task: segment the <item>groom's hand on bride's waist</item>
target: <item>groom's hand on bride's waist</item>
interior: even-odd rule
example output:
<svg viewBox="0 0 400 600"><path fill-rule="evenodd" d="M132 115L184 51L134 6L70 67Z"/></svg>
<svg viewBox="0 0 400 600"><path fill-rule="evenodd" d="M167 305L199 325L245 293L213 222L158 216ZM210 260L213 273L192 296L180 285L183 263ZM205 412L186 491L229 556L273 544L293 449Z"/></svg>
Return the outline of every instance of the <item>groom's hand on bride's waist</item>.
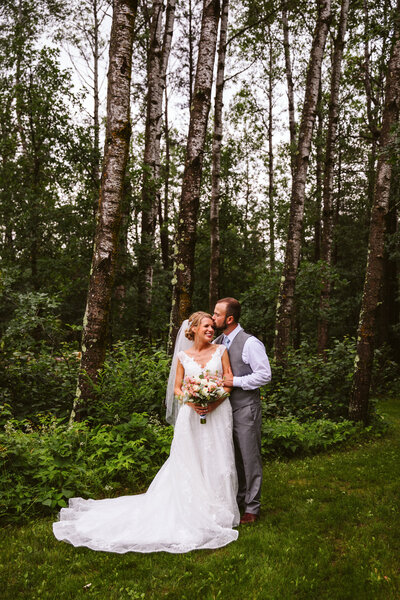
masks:
<svg viewBox="0 0 400 600"><path fill-rule="evenodd" d="M228 373L224 375L224 386L227 387L233 387L233 375L229 373Z"/></svg>

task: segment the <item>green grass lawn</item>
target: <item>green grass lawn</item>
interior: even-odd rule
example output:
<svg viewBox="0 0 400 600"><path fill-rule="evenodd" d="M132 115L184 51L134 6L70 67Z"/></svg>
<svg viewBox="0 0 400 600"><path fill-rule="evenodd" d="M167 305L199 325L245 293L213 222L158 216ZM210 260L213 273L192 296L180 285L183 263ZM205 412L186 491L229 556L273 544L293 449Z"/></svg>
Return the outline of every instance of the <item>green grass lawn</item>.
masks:
<svg viewBox="0 0 400 600"><path fill-rule="evenodd" d="M400 599L400 401L382 403L381 407L392 427L384 438L315 457L284 462L272 461L265 466L264 474L262 519L256 524L240 527L239 540L224 548L213 551L199 551L181 555L170 555L165 553L116 555L96 552L82 548L77 549L53 539L50 519L35 520L29 525L7 527L1 530L0 561L0 598L5 600L94 598L107 600L120 599L260 599L355 600Z"/></svg>

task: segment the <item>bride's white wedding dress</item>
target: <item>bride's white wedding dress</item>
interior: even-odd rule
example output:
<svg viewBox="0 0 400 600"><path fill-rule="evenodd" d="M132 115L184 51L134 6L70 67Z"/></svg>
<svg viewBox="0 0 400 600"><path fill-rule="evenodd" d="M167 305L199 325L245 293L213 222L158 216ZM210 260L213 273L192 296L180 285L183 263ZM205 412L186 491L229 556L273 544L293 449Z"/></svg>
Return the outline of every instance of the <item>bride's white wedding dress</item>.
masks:
<svg viewBox="0 0 400 600"><path fill-rule="evenodd" d="M221 547L237 539L238 532L231 528L239 524L239 511L236 503L237 483L232 436L232 412L229 400L225 400L219 407L207 415L207 424L200 424L200 416L190 407L184 404L178 414L169 458L159 471L145 494L100 500L76 498L70 500L69 507L61 510L59 522L53 524L53 531L57 539L96 550L124 553L129 551L144 552L164 551L174 553L187 552L196 549L211 549ZM226 347L218 346L204 369L182 350L178 355L187 375L197 375L206 370L213 374L222 375L221 357Z"/></svg>

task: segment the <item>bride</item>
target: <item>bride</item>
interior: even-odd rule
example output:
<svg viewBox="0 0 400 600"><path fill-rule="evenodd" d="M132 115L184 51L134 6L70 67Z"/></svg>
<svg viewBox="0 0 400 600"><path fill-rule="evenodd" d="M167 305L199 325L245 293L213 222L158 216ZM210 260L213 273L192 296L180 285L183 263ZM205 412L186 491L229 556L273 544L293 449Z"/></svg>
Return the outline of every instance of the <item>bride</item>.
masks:
<svg viewBox="0 0 400 600"><path fill-rule="evenodd" d="M239 512L236 501L237 483L232 436L232 412L229 400L217 401L204 408L187 402L181 406L176 398L182 395L182 383L184 375L198 375L204 372L221 376L230 371L229 358L224 346L212 344L214 329L211 315L204 312L196 312L182 325L177 338L167 391L167 421L176 424L169 457L159 471L145 494L98 500L76 498L69 500L69 507L60 511L60 520L52 525L56 539L97 550L121 553L130 551L143 552L164 551L174 553L182 553L197 549L211 549L221 547L237 539L239 533L232 528L239 524ZM199 423L202 414L207 414L206 425Z"/></svg>

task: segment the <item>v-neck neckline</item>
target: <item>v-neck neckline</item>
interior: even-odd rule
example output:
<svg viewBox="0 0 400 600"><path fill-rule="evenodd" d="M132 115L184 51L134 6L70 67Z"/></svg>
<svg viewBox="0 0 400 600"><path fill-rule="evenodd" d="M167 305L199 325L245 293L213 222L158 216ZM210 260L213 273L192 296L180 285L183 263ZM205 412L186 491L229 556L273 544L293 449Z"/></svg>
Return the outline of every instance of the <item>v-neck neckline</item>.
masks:
<svg viewBox="0 0 400 600"><path fill-rule="evenodd" d="M218 351L218 345L216 349L210 358L205 364L204 366L202 365L195 359L184 351L183 351L185 355L195 363L202 369L204 370L208 365L214 357L215 355Z"/></svg>

